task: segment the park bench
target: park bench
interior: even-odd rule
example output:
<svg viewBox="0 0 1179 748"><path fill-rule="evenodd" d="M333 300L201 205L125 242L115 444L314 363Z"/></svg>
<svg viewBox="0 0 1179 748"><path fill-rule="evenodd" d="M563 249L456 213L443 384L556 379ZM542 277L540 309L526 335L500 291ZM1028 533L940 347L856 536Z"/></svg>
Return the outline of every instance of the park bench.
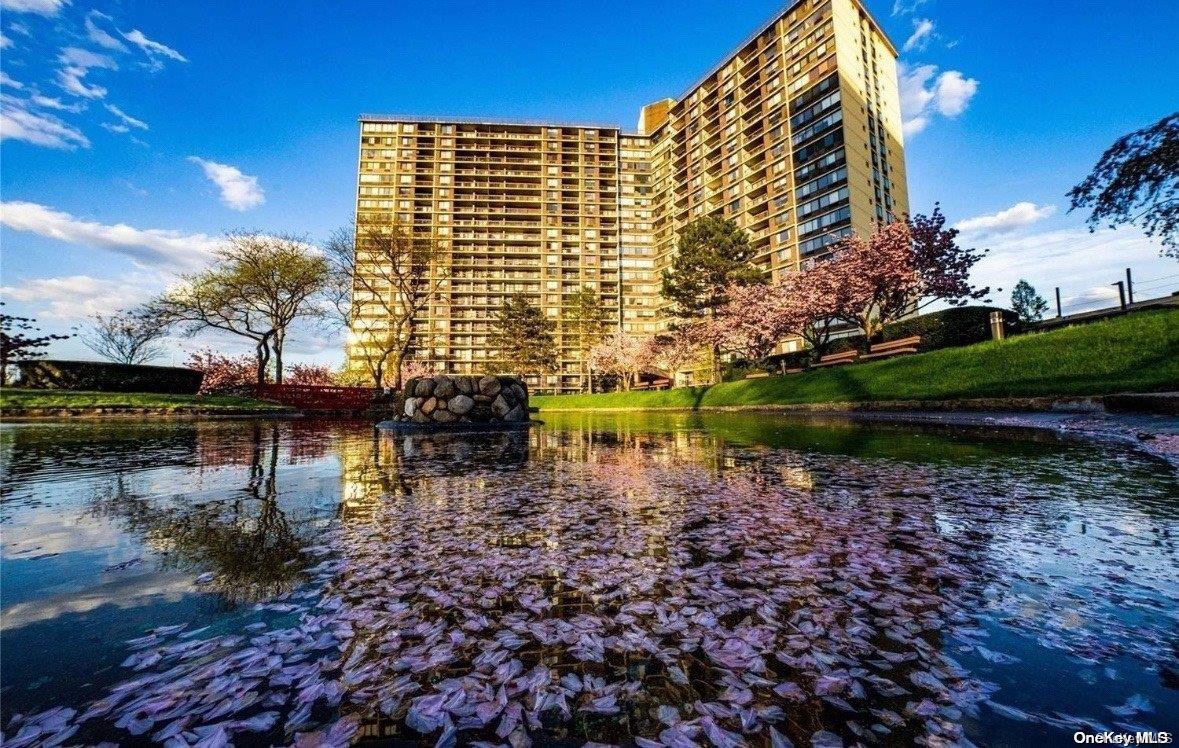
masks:
<svg viewBox="0 0 1179 748"><path fill-rule="evenodd" d="M822 356L819 361L815 366L820 367L834 366L853 363L858 357L858 351L853 349L846 351Z"/></svg>
<svg viewBox="0 0 1179 748"><path fill-rule="evenodd" d="M912 336L905 338L871 345L869 353L861 357L861 360L870 360L917 353L922 336Z"/></svg>
<svg viewBox="0 0 1179 748"><path fill-rule="evenodd" d="M754 372L746 375L744 379L757 379L769 377L771 375L767 372Z"/></svg>

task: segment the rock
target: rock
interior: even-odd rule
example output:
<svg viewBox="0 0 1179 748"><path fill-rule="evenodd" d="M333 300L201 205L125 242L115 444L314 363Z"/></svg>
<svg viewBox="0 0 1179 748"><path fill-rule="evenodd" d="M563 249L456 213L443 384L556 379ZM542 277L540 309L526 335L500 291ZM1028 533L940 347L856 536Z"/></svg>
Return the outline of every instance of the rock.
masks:
<svg viewBox="0 0 1179 748"><path fill-rule="evenodd" d="M507 401L502 394L495 398L491 405L491 409L494 415L502 419L511 409L512 407Z"/></svg>
<svg viewBox="0 0 1179 748"><path fill-rule="evenodd" d="M404 391L396 394L395 402L400 414L397 419L419 423L449 424L462 421L474 423L527 422L529 417L527 385L515 376L466 376L436 375L432 377L418 377L406 379Z"/></svg>
<svg viewBox="0 0 1179 748"><path fill-rule="evenodd" d="M410 417L414 416L415 412L421 404L420 398L410 397L406 399L403 412L404 412L405 416Z"/></svg>
<svg viewBox="0 0 1179 748"><path fill-rule="evenodd" d="M440 400L447 400L456 394L456 387L453 379L446 377L440 377L435 380L433 391L434 396Z"/></svg>
<svg viewBox="0 0 1179 748"><path fill-rule="evenodd" d="M498 379L492 376L484 376L479 381L479 389L480 393L493 397L499 393L501 389L501 385Z"/></svg>
<svg viewBox="0 0 1179 748"><path fill-rule="evenodd" d="M448 410L453 413L461 416L466 414L471 411L475 404L473 399L463 394L459 394L450 400L448 406Z"/></svg>

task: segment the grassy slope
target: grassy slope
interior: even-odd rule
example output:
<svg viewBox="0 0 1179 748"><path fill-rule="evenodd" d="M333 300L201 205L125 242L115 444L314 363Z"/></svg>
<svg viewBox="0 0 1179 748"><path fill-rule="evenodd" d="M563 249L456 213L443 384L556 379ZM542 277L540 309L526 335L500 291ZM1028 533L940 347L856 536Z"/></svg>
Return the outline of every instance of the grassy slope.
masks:
<svg viewBox="0 0 1179 748"><path fill-rule="evenodd" d="M179 412L194 411L224 412L270 410L280 412L290 410L277 404L242 397L173 395L146 393L129 393L52 390L37 390L6 388L0 391L0 410L39 409L132 408L148 408Z"/></svg>
<svg viewBox="0 0 1179 748"><path fill-rule="evenodd" d="M1096 395L1130 391L1155 391L1179 388L1179 309L1143 312L1078 326L910 356L756 380L729 382L712 387L684 388L663 391L532 397L532 404L544 409L642 408L681 408L897 400L934 400L968 398Z"/></svg>

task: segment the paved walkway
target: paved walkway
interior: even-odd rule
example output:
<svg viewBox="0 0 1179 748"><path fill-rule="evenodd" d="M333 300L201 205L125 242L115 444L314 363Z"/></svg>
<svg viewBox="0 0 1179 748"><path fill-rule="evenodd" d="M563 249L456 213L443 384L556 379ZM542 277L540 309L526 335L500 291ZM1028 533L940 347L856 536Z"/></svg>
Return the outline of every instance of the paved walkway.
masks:
<svg viewBox="0 0 1179 748"><path fill-rule="evenodd" d="M1179 469L1179 417L1166 415L1132 414L1097 412L1075 413L1049 412L1001 412L860 411L846 414L848 418L859 421L938 425L946 427L989 428L1018 428L1054 433L1062 437L1120 443L1163 458Z"/></svg>

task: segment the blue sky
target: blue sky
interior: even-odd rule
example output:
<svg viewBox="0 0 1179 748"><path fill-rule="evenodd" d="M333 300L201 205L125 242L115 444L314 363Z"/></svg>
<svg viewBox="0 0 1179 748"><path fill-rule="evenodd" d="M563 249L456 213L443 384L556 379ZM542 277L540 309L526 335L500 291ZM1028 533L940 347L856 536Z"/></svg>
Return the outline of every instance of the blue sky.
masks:
<svg viewBox="0 0 1179 748"><path fill-rule="evenodd" d="M47 330L67 330L91 313L121 307L165 286L177 272L198 267L220 232L238 228L291 232L319 240L350 219L353 209L358 115L363 112L504 117L634 125L641 104L680 93L782 5L768 0L734 3L658 0L585 4L540 2L219 2L187 3L86 0L0 0L0 69L4 73L0 187L2 201L0 292L10 310L37 316ZM1047 297L1058 284L1070 308L1106 303L1124 267L1133 266L1144 295L1179 288L1179 268L1132 228L1091 235L1063 197L1117 136L1160 119L1179 103L1179 2L1145 0L1130 7L1094 2L951 2L947 0L868 0L869 7L901 48L911 203L915 212L928 212L936 200L973 243L993 250L976 270L977 281L1006 289L994 299L1005 302L1014 280L1025 276ZM328 331L307 330L291 343L291 360L340 361L341 340ZM76 339L59 345L56 354L90 358ZM177 359L203 342L176 341Z"/></svg>

